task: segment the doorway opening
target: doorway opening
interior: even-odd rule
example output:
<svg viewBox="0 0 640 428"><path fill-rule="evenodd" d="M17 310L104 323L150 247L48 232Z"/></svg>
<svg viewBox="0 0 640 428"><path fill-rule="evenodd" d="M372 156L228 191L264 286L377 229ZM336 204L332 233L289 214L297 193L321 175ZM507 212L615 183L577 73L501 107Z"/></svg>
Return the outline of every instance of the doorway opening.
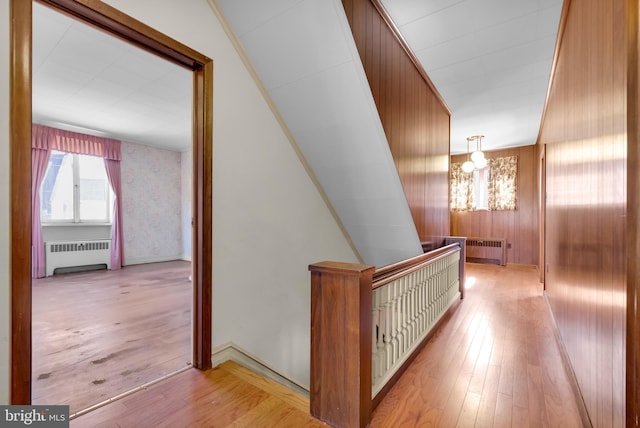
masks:
<svg viewBox="0 0 640 428"><path fill-rule="evenodd" d="M87 3L71 0L50 0L41 2L61 12L100 29L143 49L190 70L193 76L192 132L193 137L191 162L193 173L192 197L193 203L192 282L193 286L192 325L193 332L191 364L198 369L208 369L211 365L211 194L212 77L213 65L210 59L107 5L97 2ZM10 138L11 160L11 278L11 404L30 404L32 393L32 317L33 299L31 285L31 159L31 93L32 70L31 65L32 3L21 0L11 0L11 62L10 67L11 83Z"/></svg>

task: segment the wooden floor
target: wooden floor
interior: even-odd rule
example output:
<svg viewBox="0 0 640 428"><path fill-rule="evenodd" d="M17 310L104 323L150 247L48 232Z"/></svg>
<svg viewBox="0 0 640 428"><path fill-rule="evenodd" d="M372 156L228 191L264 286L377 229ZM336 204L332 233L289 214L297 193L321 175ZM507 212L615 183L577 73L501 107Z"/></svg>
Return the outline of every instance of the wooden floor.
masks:
<svg viewBox="0 0 640 428"><path fill-rule="evenodd" d="M309 416L309 400L274 382L267 380L232 362L228 361L213 369L203 372L194 369L184 372L125 398L72 420L71 427L112 428L119 427L136 428L239 427L250 427L254 428L269 427L325 427L326 425Z"/></svg>
<svg viewBox="0 0 640 428"><path fill-rule="evenodd" d="M376 427L427 427L581 427L582 423L574 395L564 368L555 338L549 311L543 297L543 287L538 281L537 271L532 267L467 264L467 291L465 299L451 319L427 345L401 379L377 408L371 426Z"/></svg>
<svg viewBox="0 0 640 428"><path fill-rule="evenodd" d="M182 261L131 266L115 271L102 271L66 274L33 281L32 404L69 405L72 414L187 366L191 359L191 326L192 284L188 280L191 263Z"/></svg>
<svg viewBox="0 0 640 428"><path fill-rule="evenodd" d="M467 264L467 296L452 316L422 351L374 412L371 427L555 427L569 428L582 426L577 406L555 340L550 317L535 270L529 267ZM147 389L72 420L72 427L310 427L323 425L308 416L308 400L285 390L272 390L282 387L252 374L231 362L206 372L192 370L177 375Z"/></svg>

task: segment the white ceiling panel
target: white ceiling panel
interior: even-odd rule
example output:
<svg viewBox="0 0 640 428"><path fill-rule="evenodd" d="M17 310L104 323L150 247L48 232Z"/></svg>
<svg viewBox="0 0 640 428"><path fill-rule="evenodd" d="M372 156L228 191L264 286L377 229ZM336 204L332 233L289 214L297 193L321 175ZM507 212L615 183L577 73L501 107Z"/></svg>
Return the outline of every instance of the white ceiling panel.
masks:
<svg viewBox="0 0 640 428"><path fill-rule="evenodd" d="M480 0L448 1L381 0L385 7L451 110L451 153L464 153L466 149L466 137L478 134L486 135L483 145L486 149L535 144L550 74L562 4L562 0Z"/></svg>
<svg viewBox="0 0 640 428"><path fill-rule="evenodd" d="M437 69L427 70L429 76L443 96L447 94L441 90L441 88L464 81L474 80L478 83L474 91L481 91L485 89L485 83L486 81L483 58L471 58L458 63L442 67ZM418 59L424 63L423 57L418 54ZM445 101L449 104L448 100L445 97ZM448 107L453 108L453 106Z"/></svg>
<svg viewBox="0 0 640 428"><path fill-rule="evenodd" d="M400 1L392 0L384 2L384 6L393 17L396 25L400 26L417 20L421 18L441 11L466 1L467 0L433 0L429 1L419 0L402 0Z"/></svg>
<svg viewBox="0 0 640 428"><path fill-rule="evenodd" d="M503 71L513 69L522 66L530 66L537 63L543 62L548 65L543 74L549 76L550 68L553 59L548 56L549 49L553 50L555 45L555 37L547 37L522 45L484 55L482 59L486 72L491 75L496 74L504 74ZM541 72L538 66L537 73Z"/></svg>
<svg viewBox="0 0 640 428"><path fill-rule="evenodd" d="M150 145L178 151L190 149L192 145L191 117L192 101L192 72L178 66L102 32L54 11L38 3L33 4L33 122L56 127Z"/></svg>
<svg viewBox="0 0 640 428"><path fill-rule="evenodd" d="M331 2L303 1L288 9L281 14L265 22L253 30L242 35L240 39L253 64L260 70L261 78L269 88L275 87L342 64L350 60L350 55L344 44L344 35L335 18L335 11ZM264 48L264 40L270 40L269 50Z"/></svg>
<svg viewBox="0 0 640 428"><path fill-rule="evenodd" d="M447 94L447 103L451 109L452 107L463 105L472 106L480 104L487 104L487 100L489 99L489 89L484 77L484 76L475 78L461 81L453 83L440 89L440 94ZM475 90L479 84L484 86L487 88L482 91Z"/></svg>
<svg viewBox="0 0 640 428"><path fill-rule="evenodd" d="M410 45L413 51L419 51L439 44L474 32L477 24L471 11L466 2L458 2L449 7L445 8L434 13L418 18L403 25L399 25L399 29ZM396 0L399 4L402 0ZM396 18L392 15L394 22ZM383 2L386 8L386 2Z"/></svg>
<svg viewBox="0 0 640 428"><path fill-rule="evenodd" d="M296 6L305 0L273 0L257 2L252 2L233 0L217 0L216 2L224 12L225 18L233 27L235 34L239 37L276 17L280 16L290 9Z"/></svg>
<svg viewBox="0 0 640 428"><path fill-rule="evenodd" d="M538 1L534 0L512 0L508 1L500 0L485 0L479 1L465 0L473 14L475 20L479 23L479 27L488 27L507 22L532 13L538 11L540 6Z"/></svg>
<svg viewBox="0 0 640 428"><path fill-rule="evenodd" d="M421 58L424 70L433 70L454 65L466 61L477 56L477 46L474 34L469 34L460 37L445 41L441 43L426 48L421 50L416 50L414 53Z"/></svg>
<svg viewBox="0 0 640 428"><path fill-rule="evenodd" d="M464 151L458 137L479 124L505 129L476 129L473 133L498 134L515 145L535 143L543 103L546 92L563 0L381 0L452 111L452 153ZM182 150L191 146L191 73L112 37L34 3L34 119L51 124L68 124L123 139L139 138L143 133L138 129L153 130L149 139L155 144ZM274 88L345 63L350 55L341 41L346 35L335 19L332 2L316 0L280 0L258 1L218 0L221 9L267 85ZM501 121L504 105L517 112L534 112L515 120ZM470 113L476 106L484 106L482 114L475 119ZM488 149L493 144L488 136L484 143ZM264 38L270 42L269 49L264 49ZM137 126L138 130L125 131L130 126ZM511 123L517 123L517 127L507 130ZM489 112L497 112L492 120ZM524 137L522 129L530 130Z"/></svg>

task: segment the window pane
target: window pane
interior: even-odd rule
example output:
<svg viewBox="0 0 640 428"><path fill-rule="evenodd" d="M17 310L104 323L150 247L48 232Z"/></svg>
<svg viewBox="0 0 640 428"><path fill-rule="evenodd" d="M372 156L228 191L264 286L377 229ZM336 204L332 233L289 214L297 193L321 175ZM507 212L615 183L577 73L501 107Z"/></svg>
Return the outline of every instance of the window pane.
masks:
<svg viewBox="0 0 640 428"><path fill-rule="evenodd" d="M41 188L41 219L44 221L73 221L73 199L74 195L73 178L73 155L66 153L52 151L47 170Z"/></svg>
<svg viewBox="0 0 640 428"><path fill-rule="evenodd" d="M110 188L104 165L103 159L98 157L78 155L79 167L79 216L81 221L109 221L109 192Z"/></svg>
<svg viewBox="0 0 640 428"><path fill-rule="evenodd" d="M488 183L487 176L488 168L484 168L479 170L475 170L474 173L476 177L476 182L477 184L475 188L476 196L475 194L476 202L476 209L481 209L488 210Z"/></svg>

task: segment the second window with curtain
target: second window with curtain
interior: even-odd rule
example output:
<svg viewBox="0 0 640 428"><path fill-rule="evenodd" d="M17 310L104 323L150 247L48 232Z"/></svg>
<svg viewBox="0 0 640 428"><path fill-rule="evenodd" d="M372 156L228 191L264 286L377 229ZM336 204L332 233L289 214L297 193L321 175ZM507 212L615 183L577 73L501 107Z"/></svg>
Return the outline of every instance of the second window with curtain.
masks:
<svg viewBox="0 0 640 428"><path fill-rule="evenodd" d="M487 167L482 170L476 170L469 173L462 171L460 163L451 163L451 181L450 185L451 197L451 207L452 211L495 210L517 210L517 186L518 156L514 156L500 157L489 159Z"/></svg>

